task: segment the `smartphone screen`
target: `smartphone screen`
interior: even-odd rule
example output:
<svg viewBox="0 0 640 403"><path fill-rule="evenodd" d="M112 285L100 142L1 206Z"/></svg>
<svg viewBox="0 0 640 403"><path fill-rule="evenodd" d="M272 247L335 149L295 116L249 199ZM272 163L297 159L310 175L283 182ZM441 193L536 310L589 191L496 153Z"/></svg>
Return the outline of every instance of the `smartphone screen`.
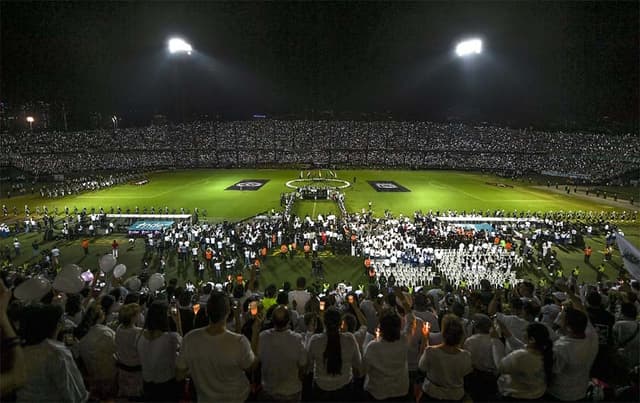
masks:
<svg viewBox="0 0 640 403"><path fill-rule="evenodd" d="M250 303L249 307L250 313L252 316L256 316L258 312L258 305L256 301L254 301Z"/></svg>
<svg viewBox="0 0 640 403"><path fill-rule="evenodd" d="M199 311L200 307L200 304L195 304L194 303L193 308L194 315L197 315Z"/></svg>
<svg viewBox="0 0 640 403"><path fill-rule="evenodd" d="M349 295L348 298L348 303L351 304L354 302L354 297L351 295Z"/></svg>
<svg viewBox="0 0 640 403"><path fill-rule="evenodd" d="M325 301L320 301L319 306L320 306L320 310L323 311L325 308Z"/></svg>

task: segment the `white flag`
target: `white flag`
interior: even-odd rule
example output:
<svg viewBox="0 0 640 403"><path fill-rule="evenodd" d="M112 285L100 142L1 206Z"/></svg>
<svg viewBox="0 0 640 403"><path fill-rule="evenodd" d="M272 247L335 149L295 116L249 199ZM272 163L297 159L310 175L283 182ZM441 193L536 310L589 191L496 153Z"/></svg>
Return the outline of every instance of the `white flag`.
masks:
<svg viewBox="0 0 640 403"><path fill-rule="evenodd" d="M629 272L632 277L637 280L640 280L640 250L623 237L619 232L616 236L617 244L622 258L625 269Z"/></svg>

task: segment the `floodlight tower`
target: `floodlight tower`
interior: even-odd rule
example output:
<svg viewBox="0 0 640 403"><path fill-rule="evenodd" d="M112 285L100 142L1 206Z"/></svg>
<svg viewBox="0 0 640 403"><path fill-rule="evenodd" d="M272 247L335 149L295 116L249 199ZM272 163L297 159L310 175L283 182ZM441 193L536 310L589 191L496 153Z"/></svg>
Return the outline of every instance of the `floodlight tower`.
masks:
<svg viewBox="0 0 640 403"><path fill-rule="evenodd" d="M34 121L34 118L32 116L28 116L27 115L26 120L29 124L30 130L32 130L32 125Z"/></svg>
<svg viewBox="0 0 640 403"><path fill-rule="evenodd" d="M478 54L482 53L482 40L477 38L472 38L459 42L456 47L455 51L458 57L467 57Z"/></svg>
<svg viewBox="0 0 640 403"><path fill-rule="evenodd" d="M184 75L184 68L187 67L183 65L187 58L191 56L193 51L192 45L180 37L171 37L168 41L168 51L172 59L179 59L173 61L174 78L178 93L180 102L178 106L180 117L184 122L186 115L186 89L180 77Z"/></svg>
<svg viewBox="0 0 640 403"><path fill-rule="evenodd" d="M191 55L193 50L192 46L183 39L175 37L169 39L168 43L168 47L169 53L174 54L184 54Z"/></svg>

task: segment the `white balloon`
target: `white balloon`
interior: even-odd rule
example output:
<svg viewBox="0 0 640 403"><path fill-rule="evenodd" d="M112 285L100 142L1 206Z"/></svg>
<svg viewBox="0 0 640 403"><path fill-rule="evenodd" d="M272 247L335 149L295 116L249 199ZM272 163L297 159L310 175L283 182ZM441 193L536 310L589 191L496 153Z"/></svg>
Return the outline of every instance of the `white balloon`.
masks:
<svg viewBox="0 0 640 403"><path fill-rule="evenodd" d="M26 280L17 286L14 292L16 298L23 302L36 302L43 298L51 289L51 283L45 278L37 276Z"/></svg>
<svg viewBox="0 0 640 403"><path fill-rule="evenodd" d="M133 276L126 280L125 283L126 288L127 288L132 291L138 291L141 289L141 285L142 285L141 281L137 276Z"/></svg>
<svg viewBox="0 0 640 403"><path fill-rule="evenodd" d="M119 264L114 267L113 272L115 278L120 278L126 273L127 269L127 267L123 264Z"/></svg>
<svg viewBox="0 0 640 403"><path fill-rule="evenodd" d="M62 267L62 268L58 274L58 276L63 275L76 276L80 276L82 272L82 270L78 265L74 264L67 264Z"/></svg>
<svg viewBox="0 0 640 403"><path fill-rule="evenodd" d="M114 268L116 264L116 259L110 254L106 254L100 258L99 264L100 268L103 272L107 273L111 272Z"/></svg>
<svg viewBox="0 0 640 403"><path fill-rule="evenodd" d="M151 292L154 292L164 287L165 283L164 277L162 274L158 273L154 273L149 279L148 284L148 286Z"/></svg>
<svg viewBox="0 0 640 403"><path fill-rule="evenodd" d="M60 272L55 279L53 283L53 288L59 291L69 294L73 294L78 293L84 288L85 284L84 280L78 275L70 275L66 273Z"/></svg>

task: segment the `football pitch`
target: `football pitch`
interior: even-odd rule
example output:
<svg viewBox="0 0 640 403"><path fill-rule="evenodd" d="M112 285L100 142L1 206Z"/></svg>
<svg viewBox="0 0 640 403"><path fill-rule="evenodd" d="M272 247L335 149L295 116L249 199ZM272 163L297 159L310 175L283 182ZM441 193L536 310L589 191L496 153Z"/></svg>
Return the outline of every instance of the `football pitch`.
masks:
<svg viewBox="0 0 640 403"><path fill-rule="evenodd" d="M352 185L345 189L345 204L348 211L353 212L367 209L370 201L375 215L382 216L387 209L395 215L411 215L418 210L425 212L455 210L460 212L504 210L508 212L516 211L609 211L617 209L604 203L546 191L519 181L484 174L450 171L345 170L336 172L337 178L347 181ZM301 171L293 170L199 170L159 172L148 175L149 183L143 186L128 184L94 192L89 192L58 199L43 199L39 197L27 196L1 200L11 209L14 204L21 213L25 203L32 207L46 205L50 210L56 206L62 211L65 207L82 209L121 208L123 213L129 208L132 213L137 206L140 211L167 207L171 210L183 208L193 212L194 208L206 211L208 220L212 221L226 219L234 221L246 218L271 209L280 210L280 194L293 191L285 185L287 181L299 178ZM329 201L303 201L297 203L296 213L316 215L320 213L337 212L337 206ZM267 180L258 190L227 190L235 184L258 179ZM369 182L393 182L409 191L377 191ZM321 176L326 177L329 171L321 170ZM311 173L317 177L320 172L316 170ZM305 178L308 171L302 171Z"/></svg>
<svg viewBox="0 0 640 403"><path fill-rule="evenodd" d="M482 211L529 212L564 211L621 211L625 208L614 207L601 199L586 199L578 195L557 192L526 182L486 174L452 171L349 170L335 171L338 179L349 182L350 186L344 190L346 209L350 212L359 212L371 206L374 216L382 216L387 209L395 215L411 216L416 211ZM147 175L149 182L145 185L126 184L107 189L54 199L43 199L33 194L1 200L11 211L15 205L20 215L27 203L33 212L36 206L47 206L50 211L57 207L61 215L65 208L117 210L134 212L137 206L140 212L168 208L172 212L183 208L191 212L198 208L201 219L208 221L238 221L272 209L281 211L280 194L293 191L285 183L302 176L306 179L308 171L291 170L219 169L213 170L166 171ZM81 240L48 242L41 244L41 249L51 248L54 243L62 249L63 263L76 263L84 268L97 268L97 257L110 251L110 244L114 236L123 247L118 261L128 266L126 278L137 273L145 260L149 261L151 269L159 268L159 258L147 256L141 243L125 250L127 239L126 234L117 234L108 237L98 237L91 240L91 254L85 258L79 245ZM284 280L293 283L300 274L310 277L310 262L302 256L281 260L275 251L262 268L261 288L272 283L280 286ZM324 256L326 281L332 283L343 281L359 284L366 283L361 259L348 256L333 256L329 254ZM587 267L582 263L582 251L574 248L557 248L559 260L567 276L573 267L580 265L585 281L595 281L595 266ZM294 212L299 215L338 214L338 207L334 202L325 200L306 200L295 203ZM166 274L167 278L177 277L181 282L188 280L196 280L193 269L188 265L181 266L175 258L168 261ZM18 236L26 252L12 263L19 265L32 261L27 249L35 239L41 243L42 235L34 232ZM594 260L598 265L602 260L605 238L601 235L587 241L594 249ZM638 223L620 223L628 238L634 245L639 245ZM618 252L608 264L605 279L612 280L616 278L621 262ZM330 173L326 170L313 170L311 176L326 178ZM535 269L530 267L523 277L536 279L538 275ZM0 245L11 246L12 238L0 239ZM9 222L16 220L10 213Z"/></svg>

